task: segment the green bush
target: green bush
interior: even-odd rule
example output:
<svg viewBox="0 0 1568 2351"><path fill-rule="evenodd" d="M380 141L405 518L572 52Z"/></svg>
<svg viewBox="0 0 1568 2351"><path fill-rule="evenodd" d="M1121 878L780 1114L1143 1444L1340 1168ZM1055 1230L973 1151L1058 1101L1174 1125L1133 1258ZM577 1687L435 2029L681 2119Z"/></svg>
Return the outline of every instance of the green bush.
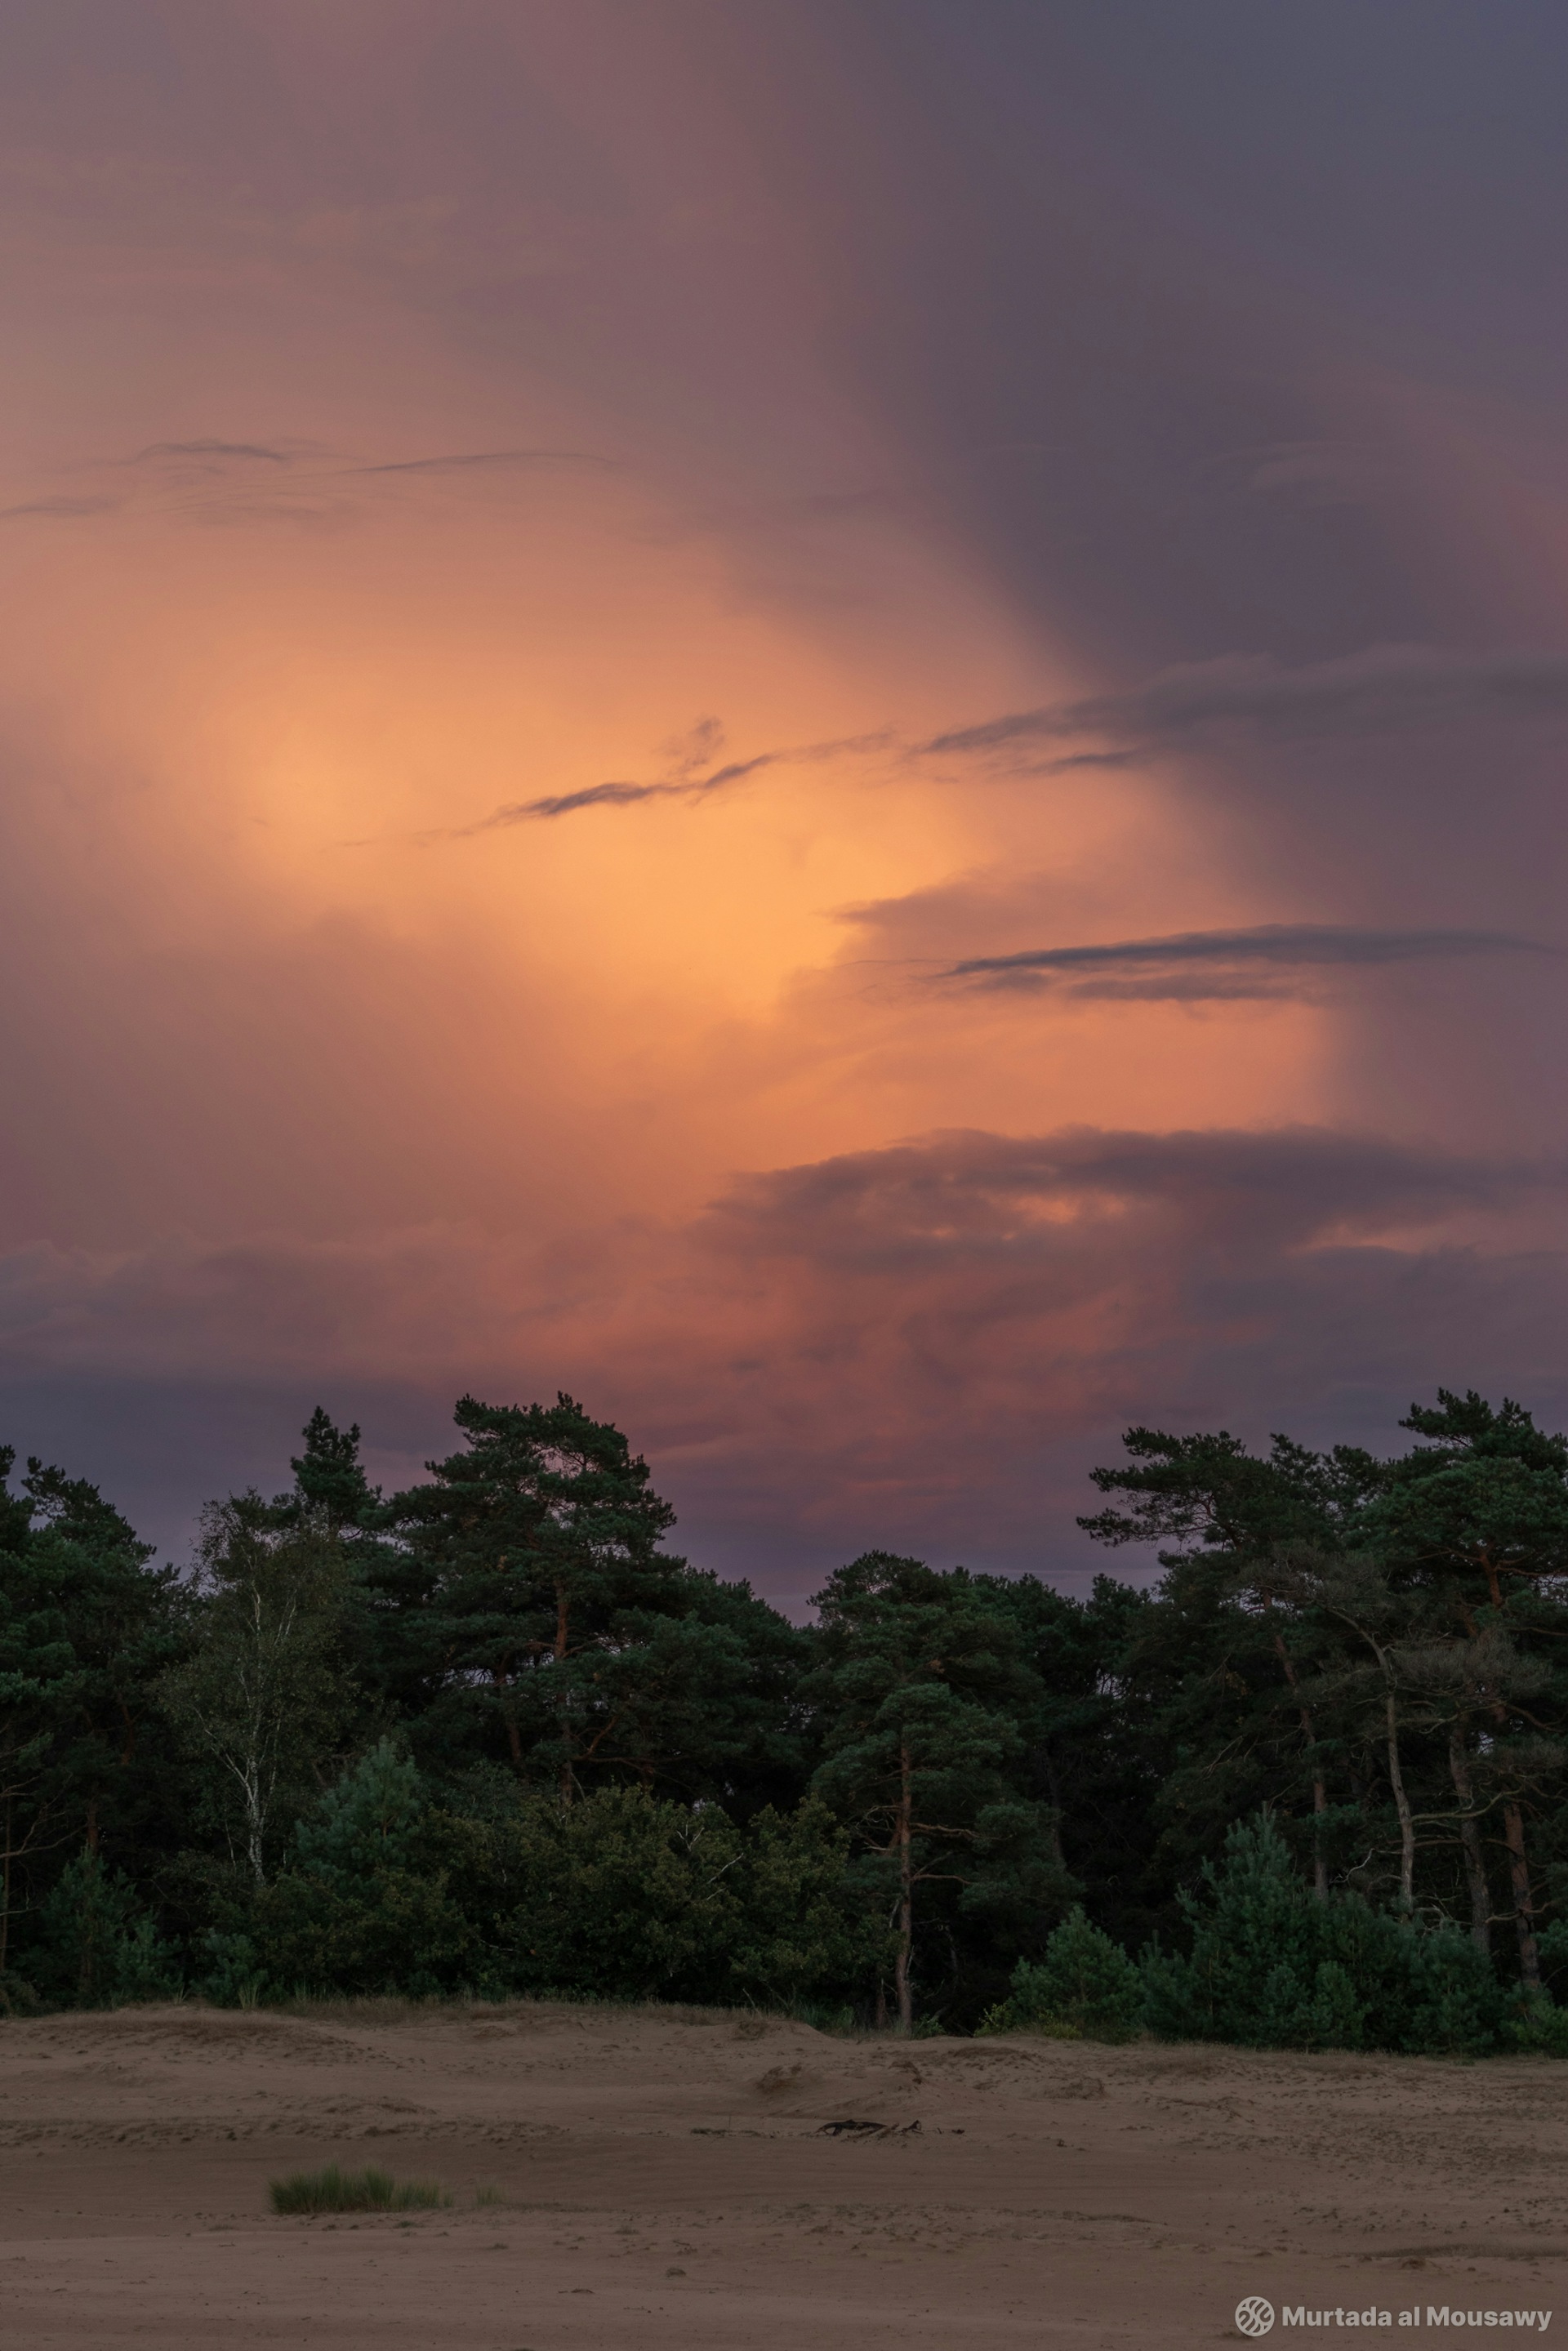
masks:
<svg viewBox="0 0 1568 2351"><path fill-rule="evenodd" d="M170 1997L181 1989L182 1980L176 1951L159 1938L154 1922L122 1874L106 1867L99 1855L85 1850L68 1861L41 1907L36 1943L28 1957L28 1982L47 2002L62 2006L101 2007Z"/></svg>
<svg viewBox="0 0 1568 2351"><path fill-rule="evenodd" d="M446 2207L453 2201L450 2194L435 2183L427 2181L395 2183L391 2175L374 2167L348 2174L333 2164L315 2172L298 2172L270 2183L269 2193L273 2211L282 2214L308 2214L420 2210Z"/></svg>
<svg viewBox="0 0 1568 2351"><path fill-rule="evenodd" d="M693 1809L653 1798L640 1789L610 1787L561 1805L552 1794L521 1792L510 1817L490 1826L488 1864L499 1900L495 1922L494 1965L511 1988L617 1998L721 1999L742 1913L735 1881L743 1856L739 1833L716 1805Z"/></svg>
<svg viewBox="0 0 1568 2351"><path fill-rule="evenodd" d="M789 1815L767 1807L749 1823L734 1883L738 1909L727 1958L727 1995L741 2001L753 1999L794 2011L827 2001L843 1986L863 1981L890 1948L883 1905L873 1908L847 1868L851 1836L819 1799L809 1797Z"/></svg>
<svg viewBox="0 0 1568 2351"><path fill-rule="evenodd" d="M267 1979L253 1939L244 1933L212 1928L201 1939L200 1949L207 1963L205 1971L197 1977L194 1989L201 1996L223 2007L249 2007L256 2004L267 1990Z"/></svg>
<svg viewBox="0 0 1568 2351"><path fill-rule="evenodd" d="M386 1869L344 1884L300 1872L288 1872L256 1894L247 1934L258 1977L269 1991L304 1989L357 1995L400 1992L417 1999L468 1986L479 1967L479 1943L474 1928L447 1894L446 1876Z"/></svg>
<svg viewBox="0 0 1568 2351"><path fill-rule="evenodd" d="M1088 1920L1081 1906L1075 1906L1050 1938L1041 1961L1019 1960L1013 1972L1009 2000L988 2011L979 2029L984 2032L1030 2030L1057 2036L1117 2042L1132 2039L1143 2023L1145 1988L1138 1968L1113 1940Z"/></svg>
<svg viewBox="0 0 1568 2351"><path fill-rule="evenodd" d="M1452 1926L1429 1928L1402 1921L1350 1894L1320 1902L1308 1891L1275 1822L1267 1814L1230 1828L1221 1865L1204 1865L1202 1890L1181 1897L1192 1949L1183 1957L1151 1947L1142 1959L1147 2024L1163 2038L1221 2040L1256 2046L1321 2048L1378 2047L1414 2053L1478 2054L1497 2046L1506 2020L1507 2001L1485 1955Z"/></svg>
<svg viewBox="0 0 1568 2351"><path fill-rule="evenodd" d="M1510 2020L1505 2029L1505 2037L1510 2045L1524 2053L1555 2058L1568 2057L1568 2010L1557 2005L1550 1991L1543 1988L1519 2002L1519 2012Z"/></svg>
<svg viewBox="0 0 1568 2351"><path fill-rule="evenodd" d="M383 1740L333 1787L296 1831L289 1868L254 1895L235 1972L274 1989L319 1988L352 1994L399 1992L420 1997L462 1988L478 1969L480 1944L475 1928L448 1892L448 1872L435 1865L439 1836L424 1782L416 1769Z"/></svg>
<svg viewBox="0 0 1568 2351"><path fill-rule="evenodd" d="M301 1821L294 1834L293 1861L298 1870L344 1887L365 1884L384 1874L407 1871L415 1862L431 1806L426 1786L416 1766L399 1754L392 1740L383 1738L320 1799L313 1817Z"/></svg>
<svg viewBox="0 0 1568 2351"><path fill-rule="evenodd" d="M311 1988L348 1993L551 1992L593 1998L753 2001L787 2008L826 2000L867 1979L886 1942L886 1928L845 1866L850 1836L822 1803L810 1800L787 1815L765 1808L742 1834L717 1805L666 1802L635 1788L601 1788L563 1806L555 1790L528 1789L498 1771L454 1790L459 1811L435 1809L419 1771L383 1740L330 1791L296 1833L286 1871L230 1904L223 1927L205 1933L201 1991L227 2005Z"/></svg>

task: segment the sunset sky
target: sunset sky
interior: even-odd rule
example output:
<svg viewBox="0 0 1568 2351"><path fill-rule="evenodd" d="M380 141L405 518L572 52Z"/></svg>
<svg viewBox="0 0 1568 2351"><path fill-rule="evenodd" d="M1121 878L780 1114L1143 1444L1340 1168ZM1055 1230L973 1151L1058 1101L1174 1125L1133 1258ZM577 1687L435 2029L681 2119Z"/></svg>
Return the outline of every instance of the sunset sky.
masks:
<svg viewBox="0 0 1568 2351"><path fill-rule="evenodd" d="M371 1474L401 1484L449 1439L452 1399L577 1396L645 1451L688 1556L798 1605L829 1568L871 1544L1079 1583L1103 1562L1072 1527L1128 1421L1398 1444L1397 1416L1439 1384L1514 1393L1556 1426L1568 1414L1563 763L1568 746L1568 13L1550 2L1083 0L0 0L0 717L1 1437L95 1479L176 1556L204 1493L278 1483L310 1406L363 1424Z"/></svg>

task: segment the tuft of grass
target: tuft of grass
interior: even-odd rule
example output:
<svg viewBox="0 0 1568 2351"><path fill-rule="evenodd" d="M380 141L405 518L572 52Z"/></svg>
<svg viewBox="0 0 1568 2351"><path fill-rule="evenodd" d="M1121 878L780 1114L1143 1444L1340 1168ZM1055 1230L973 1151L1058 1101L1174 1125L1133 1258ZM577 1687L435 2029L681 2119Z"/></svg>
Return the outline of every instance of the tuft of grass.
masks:
<svg viewBox="0 0 1568 2351"><path fill-rule="evenodd" d="M269 2191L273 2211L282 2214L305 2214L407 2210L444 2207L451 2203L451 2195L438 2184L431 2181L395 2182L389 2173L372 2167L355 2172L346 2172L334 2164L313 2172L298 2172L271 2182Z"/></svg>
<svg viewBox="0 0 1568 2351"><path fill-rule="evenodd" d="M483 2183L476 2186L475 2191L475 2203L476 2207L496 2207L506 2203L505 2196L499 2188L488 2183Z"/></svg>

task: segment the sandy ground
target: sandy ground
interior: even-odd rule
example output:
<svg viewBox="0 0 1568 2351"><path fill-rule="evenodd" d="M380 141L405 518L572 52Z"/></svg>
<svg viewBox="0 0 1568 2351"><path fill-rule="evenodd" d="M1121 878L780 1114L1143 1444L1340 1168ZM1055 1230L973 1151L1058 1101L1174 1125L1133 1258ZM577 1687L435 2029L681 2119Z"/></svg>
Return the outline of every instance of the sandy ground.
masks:
<svg viewBox="0 0 1568 2351"><path fill-rule="evenodd" d="M0 2024L0 2343L8 2350L150 2342L167 2346L464 2346L464 2351L840 2351L840 2346L1209 2345L1231 2334L1238 2297L1420 2314L1384 2341L1464 2343L1473 2331L1429 2327L1427 2307L1554 2308L1551 2337L1568 2336L1568 2064L1284 2056L1194 2047L827 2038L801 2025L724 2012L528 2005L435 2013L370 2005L293 2015L162 2008ZM334 2158L444 2181L455 2203L410 2219L302 2220L269 2214L268 2179ZM883 2126L883 2134L824 2130L844 2121Z"/></svg>

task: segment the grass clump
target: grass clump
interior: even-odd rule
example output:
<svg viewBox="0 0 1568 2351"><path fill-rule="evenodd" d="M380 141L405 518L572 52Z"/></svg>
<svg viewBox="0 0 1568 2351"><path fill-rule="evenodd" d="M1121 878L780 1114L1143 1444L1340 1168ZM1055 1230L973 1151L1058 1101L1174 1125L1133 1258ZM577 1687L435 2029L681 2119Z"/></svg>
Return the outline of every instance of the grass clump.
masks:
<svg viewBox="0 0 1568 2351"><path fill-rule="evenodd" d="M334 2164L312 2172L298 2172L269 2183L272 2210L278 2214L308 2214L406 2210L444 2207L451 2203L450 2194L436 2183L428 2181L396 2182L389 2173L371 2166L360 2171L345 2171Z"/></svg>

